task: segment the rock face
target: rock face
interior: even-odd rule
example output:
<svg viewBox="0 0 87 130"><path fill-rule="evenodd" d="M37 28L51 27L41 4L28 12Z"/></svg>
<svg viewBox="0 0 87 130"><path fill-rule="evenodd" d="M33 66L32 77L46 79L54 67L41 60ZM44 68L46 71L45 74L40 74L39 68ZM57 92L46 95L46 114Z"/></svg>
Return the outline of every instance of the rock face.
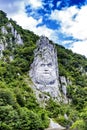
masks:
<svg viewBox="0 0 87 130"><path fill-rule="evenodd" d="M4 34L8 34L8 33L5 27L3 25L1 28L1 32Z"/></svg>
<svg viewBox="0 0 87 130"><path fill-rule="evenodd" d="M15 42L19 45L23 45L23 41L20 35L17 31L17 29L16 31L11 23L8 23L7 27L9 27L13 36L14 36L15 40Z"/></svg>
<svg viewBox="0 0 87 130"><path fill-rule="evenodd" d="M66 86L67 88L67 82L65 77L63 76L60 77L61 83L62 91L65 96L66 96L67 92Z"/></svg>
<svg viewBox="0 0 87 130"><path fill-rule="evenodd" d="M63 103L67 104L69 101L68 97L67 99L67 92L68 94L67 90L67 86L70 85L72 85L72 82L64 76L60 76L60 82L62 94L63 98L62 99Z"/></svg>
<svg viewBox="0 0 87 130"><path fill-rule="evenodd" d="M3 56L3 52L8 46L12 47L12 48L13 49L13 47L11 46L13 46L13 44L17 45L15 44L19 45L23 45L23 41L20 34L18 32L13 26L11 23L9 23L7 24L6 25L1 27L0 30L1 34L0 39L0 58L4 57ZM12 60L13 58L11 55L10 59Z"/></svg>
<svg viewBox="0 0 87 130"><path fill-rule="evenodd" d="M61 94L60 95L59 85L59 81L58 68L57 57L57 53L55 48L53 44L50 44L48 38L47 38L43 36L41 36L37 43L37 48L34 53L34 60L31 66L31 70L30 70L29 74L33 82L36 89L42 92L49 93L50 96L56 99L60 100Z"/></svg>
<svg viewBox="0 0 87 130"><path fill-rule="evenodd" d="M17 29L16 31L11 23L8 23L5 28L5 26L2 26L1 29L1 33L5 35L9 33L7 29L6 29L7 26L10 30L10 33L14 36L15 42L16 43L19 45L23 45L23 41L20 35L17 31ZM10 43L12 40L13 39L10 39Z"/></svg>
<svg viewBox="0 0 87 130"><path fill-rule="evenodd" d="M65 127L62 126L55 122L51 119L50 120L49 128L47 129L44 130L65 130Z"/></svg>
<svg viewBox="0 0 87 130"><path fill-rule="evenodd" d="M3 55L3 53L2 53L4 49L4 45L2 44L2 40L0 40L0 59Z"/></svg>

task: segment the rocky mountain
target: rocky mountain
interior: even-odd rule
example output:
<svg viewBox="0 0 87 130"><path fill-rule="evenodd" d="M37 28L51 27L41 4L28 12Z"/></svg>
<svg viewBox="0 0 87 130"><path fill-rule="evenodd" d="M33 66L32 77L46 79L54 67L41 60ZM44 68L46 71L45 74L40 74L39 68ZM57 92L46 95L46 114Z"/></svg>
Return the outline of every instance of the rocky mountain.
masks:
<svg viewBox="0 0 87 130"><path fill-rule="evenodd" d="M34 52L34 60L31 66L30 75L30 76L32 79L36 87L36 89L38 89L40 91L48 93L54 98L58 98L56 99L60 98L59 83L59 76L58 69L57 56L56 51L53 45L49 43L49 40L45 37L42 36L37 43L37 47L38 46L36 50Z"/></svg>
<svg viewBox="0 0 87 130"><path fill-rule="evenodd" d="M76 129L81 130L87 130L87 119L86 121L87 113L87 58L81 55L73 53L71 50L66 49L58 44L51 41L46 37L42 36L40 37L36 35L31 31L22 29L16 22L11 19L8 19L5 12L0 11L0 129L3 130L13 130L11 129L20 130L18 129L25 130L43 130L49 126L49 118L53 118L57 122L63 126L72 130Z"/></svg>
<svg viewBox="0 0 87 130"><path fill-rule="evenodd" d="M36 90L36 93L41 93L39 92L46 93L50 95L48 96L50 96L54 99L58 100L59 101L64 101L64 103L68 103L67 98L67 85L70 85L70 82L67 82L64 76L59 76L59 70L57 58L57 51L55 47L55 44L50 43L49 39L44 36L41 36L39 40L38 40L36 44L37 44L37 47L34 51L34 60L32 64L31 63L31 68L29 74L32 80L34 85L33 84L33 88L37 89ZM45 97L42 93L43 97L43 100L45 100L46 94L45 95ZM62 96L61 94L62 92ZM39 99L39 96L38 97Z"/></svg>
<svg viewBox="0 0 87 130"><path fill-rule="evenodd" d="M36 44L37 48L34 50L34 61L31 66L32 66L30 72L30 76L32 79L37 89L42 92L45 92L55 99L56 99L60 101L66 100L63 102L67 102L66 94L67 88L66 90L67 85L65 77L60 77L61 81L61 83L59 80L59 75L57 57L57 51L54 44L50 44L50 43L49 39L43 36L42 36L38 42ZM15 48L16 50L16 46L18 46L22 48L23 45L24 47L24 43L22 38L23 36L19 33L18 32L14 26L12 21L7 21L3 26L3 23L0 29L1 33L0 42L0 58L3 58L3 56L5 61L4 53L5 55L6 50L9 51L10 51L8 57L10 61L13 61L15 56L14 53ZM64 96L64 98L61 97L61 93L60 90L61 89L63 93L62 93ZM63 86L60 88L60 83Z"/></svg>
<svg viewBox="0 0 87 130"><path fill-rule="evenodd" d="M23 43L23 41L20 35L21 34L18 34L17 30L15 30L13 26L10 22L8 23L4 26L1 26L0 30L2 35L1 34L0 41L0 57L4 56L3 55L3 51L7 48L8 48L8 45L12 50L13 48L13 44L15 44L22 45ZM10 33L11 36L9 36Z"/></svg>

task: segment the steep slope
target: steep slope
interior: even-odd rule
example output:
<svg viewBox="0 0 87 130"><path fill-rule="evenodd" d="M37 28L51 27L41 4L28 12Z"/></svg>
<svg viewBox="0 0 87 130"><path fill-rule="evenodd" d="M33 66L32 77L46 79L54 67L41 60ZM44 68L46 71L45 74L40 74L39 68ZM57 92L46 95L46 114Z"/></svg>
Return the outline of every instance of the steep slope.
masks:
<svg viewBox="0 0 87 130"><path fill-rule="evenodd" d="M65 99L63 102L55 102L51 97L50 99L46 101L46 106L43 107L45 108L41 108L37 101L37 100L31 86L32 86L32 82L29 76L29 72L32 62L33 64L34 58L34 51L37 47L36 41L40 38L32 32L31 31L22 29L19 25L15 24L17 23L11 19L9 21L8 19L3 11L0 11L0 129L9 130L15 129L20 130L18 129L29 130L39 130L46 128L49 124L49 118L47 117L53 118L57 121L62 125L66 127L70 127L70 125L72 129L76 128L80 130L86 130L87 125L86 127L87 119L86 121L87 113L87 59L83 56L74 53L70 50L68 50L61 46L57 44L55 44L57 50L57 57L59 73L59 79L61 91L63 100L66 96L69 100L67 104L64 104ZM54 43L51 41L49 42L53 45ZM39 94L40 98L43 95Z"/></svg>
<svg viewBox="0 0 87 130"><path fill-rule="evenodd" d="M54 46L55 45L50 44L48 38L47 38L43 36L41 36L37 43L37 47L35 51L34 52L34 60L31 66L30 74L29 72L31 78L32 78L33 83L36 84L33 86L37 86L35 88L40 91L44 93L47 93L48 94L55 99L59 100L60 102L61 94L59 88L60 84L59 83L59 75L58 68L57 55L56 50Z"/></svg>

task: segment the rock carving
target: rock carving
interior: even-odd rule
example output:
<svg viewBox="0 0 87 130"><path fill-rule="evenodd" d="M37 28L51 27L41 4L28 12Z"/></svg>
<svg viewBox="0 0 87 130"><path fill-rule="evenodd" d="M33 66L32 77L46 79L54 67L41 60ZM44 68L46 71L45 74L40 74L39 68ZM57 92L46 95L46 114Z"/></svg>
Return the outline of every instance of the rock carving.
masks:
<svg viewBox="0 0 87 130"><path fill-rule="evenodd" d="M59 81L58 68L57 57L57 53L55 48L53 44L50 44L49 40L47 40L49 39L43 36L41 36L37 43L37 48L34 52L34 60L31 66L31 70L30 70L29 74L36 88L37 89L42 92L50 93L49 94L50 96L54 98L56 98L60 100L60 96L61 96L59 88Z"/></svg>

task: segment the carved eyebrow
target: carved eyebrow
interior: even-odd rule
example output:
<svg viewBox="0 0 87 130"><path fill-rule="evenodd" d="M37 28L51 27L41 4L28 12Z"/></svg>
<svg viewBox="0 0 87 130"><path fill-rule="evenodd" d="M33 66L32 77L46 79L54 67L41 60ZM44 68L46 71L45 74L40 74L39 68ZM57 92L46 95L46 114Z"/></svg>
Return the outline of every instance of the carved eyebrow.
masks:
<svg viewBox="0 0 87 130"><path fill-rule="evenodd" d="M42 63L41 66L46 66L44 65L51 66L52 66L52 63L47 63L49 64Z"/></svg>
<svg viewBox="0 0 87 130"><path fill-rule="evenodd" d="M49 66L50 66L53 64L51 63L46 64Z"/></svg>
<svg viewBox="0 0 87 130"><path fill-rule="evenodd" d="M45 66L46 65L42 63L41 66Z"/></svg>

